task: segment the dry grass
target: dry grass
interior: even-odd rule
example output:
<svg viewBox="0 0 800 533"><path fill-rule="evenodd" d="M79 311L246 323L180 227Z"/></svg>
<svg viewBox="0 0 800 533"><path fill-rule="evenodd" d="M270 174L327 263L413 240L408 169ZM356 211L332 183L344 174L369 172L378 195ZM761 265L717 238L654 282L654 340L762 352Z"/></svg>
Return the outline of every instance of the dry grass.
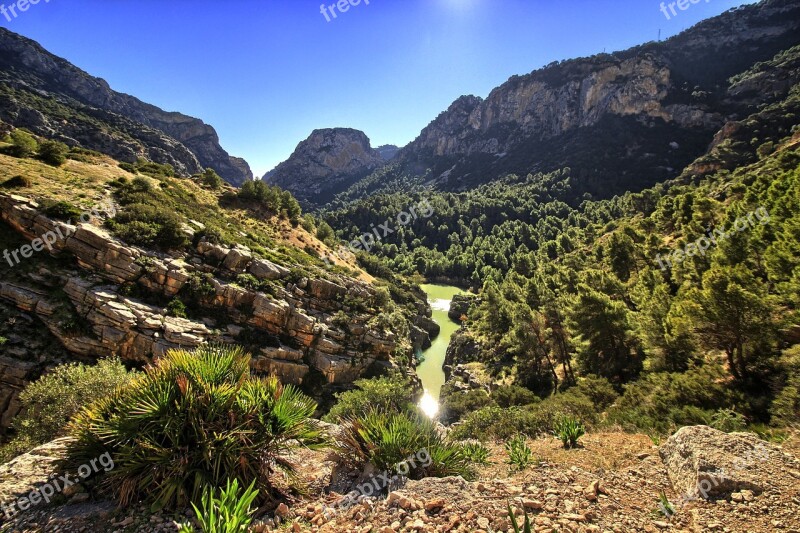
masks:
<svg viewBox="0 0 800 533"><path fill-rule="evenodd" d="M574 466L589 471L616 471L637 465L641 462L637 457L643 454L657 455L657 451L649 437L645 435L620 432L590 433L581 438L579 449L565 450L560 441L554 437L543 437L535 439L528 439L527 443L537 460L553 465L568 468ZM487 444L491 454L490 460L492 464L479 468L479 478L483 480L499 479L509 476L508 456L501 441ZM529 468L535 469L536 465Z"/></svg>

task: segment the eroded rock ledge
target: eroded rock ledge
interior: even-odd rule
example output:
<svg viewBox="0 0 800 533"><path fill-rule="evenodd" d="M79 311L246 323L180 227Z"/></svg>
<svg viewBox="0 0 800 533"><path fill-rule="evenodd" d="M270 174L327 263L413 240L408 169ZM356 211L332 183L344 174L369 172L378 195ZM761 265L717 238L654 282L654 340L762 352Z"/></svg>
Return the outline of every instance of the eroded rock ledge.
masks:
<svg viewBox="0 0 800 533"><path fill-rule="evenodd" d="M257 345L252 364L255 371L277 374L283 381L303 385L311 373L316 375L313 393L321 394L325 388L346 385L378 366L393 367L391 355L399 344L393 333L370 325L376 314L360 311L354 302L371 300L376 291L364 282L328 273L329 279L302 274L257 256L244 246L231 248L201 241L191 253L168 256L125 244L111 237L104 229L90 224L71 225L42 216L35 201L19 196L0 196L0 218L28 240L52 231L67 236L53 244L53 255L73 257L80 271L48 273L56 276L60 297L54 296L53 285L37 283L38 275L0 281L0 298L39 318L68 351L85 359L114 356L130 361L145 362L173 348L191 348L210 341ZM136 292L164 300L175 296L188 284L199 279L207 285L200 309L191 314L207 318L192 320L169 316L164 308L128 295L135 286ZM272 294L246 289L230 281L245 273L270 284ZM12 362L5 372L13 378L25 375L24 361ZM65 307L83 327L76 331L73 324L64 324ZM14 402L7 402L3 423L16 414ZM341 310L349 317L347 325L333 316Z"/></svg>

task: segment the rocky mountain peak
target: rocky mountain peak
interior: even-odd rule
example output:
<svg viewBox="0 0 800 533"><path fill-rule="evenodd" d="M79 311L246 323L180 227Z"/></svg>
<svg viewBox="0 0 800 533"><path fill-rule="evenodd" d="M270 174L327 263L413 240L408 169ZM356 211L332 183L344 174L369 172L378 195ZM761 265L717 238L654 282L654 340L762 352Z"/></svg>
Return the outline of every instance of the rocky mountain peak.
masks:
<svg viewBox="0 0 800 533"><path fill-rule="evenodd" d="M299 144L289 159L264 176L265 180L292 192L304 205L313 205L324 201L383 164L385 160L381 153L371 147L369 139L362 131L346 128L316 129L308 138Z"/></svg>

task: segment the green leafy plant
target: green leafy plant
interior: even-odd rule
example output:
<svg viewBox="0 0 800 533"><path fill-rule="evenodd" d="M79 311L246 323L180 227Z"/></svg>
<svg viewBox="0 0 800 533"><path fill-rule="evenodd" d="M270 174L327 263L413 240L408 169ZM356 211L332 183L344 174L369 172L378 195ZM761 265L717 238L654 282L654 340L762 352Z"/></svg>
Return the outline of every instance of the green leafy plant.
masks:
<svg viewBox="0 0 800 533"><path fill-rule="evenodd" d="M565 448L569 449L577 446L579 440L585 433L585 428L579 420L569 417L564 417L557 422L554 431L556 435L562 442Z"/></svg>
<svg viewBox="0 0 800 533"><path fill-rule="evenodd" d="M670 501L665 492L663 490L659 492L658 503L658 509L655 513L660 513L669 518L673 516L676 512L674 507Z"/></svg>
<svg viewBox="0 0 800 533"><path fill-rule="evenodd" d="M238 479L229 480L228 480L225 488L220 490L218 495L209 487L204 491L200 507L193 505L202 533L234 533L245 532L252 521L252 504L259 492L255 487L255 480L241 495ZM181 524L180 533L194 533L194 528L188 524Z"/></svg>
<svg viewBox="0 0 800 533"><path fill-rule="evenodd" d="M206 486L220 486L231 477L248 484L255 482L262 498L267 499L284 490L273 484L273 475L279 472L285 474L290 489L297 486L293 465L285 456L300 445L316 449L326 445L327 440L318 422L311 418L317 404L294 387L282 385L276 377L259 378L249 375L250 356L237 346L202 346L195 351L171 350L129 386L83 410L71 423L71 434L75 440L69 451L69 458L78 464L108 452L116 465L102 480L124 506L142 498L156 509L198 502Z"/></svg>
<svg viewBox="0 0 800 533"><path fill-rule="evenodd" d="M532 533L532 525L528 516L527 511L524 511L524 521L522 527L518 524L516 516L510 504L508 504L508 515L513 529L515 533Z"/></svg>
<svg viewBox="0 0 800 533"><path fill-rule="evenodd" d="M334 445L334 454L338 462L362 471L368 464L380 471L401 474L411 479L421 479L425 477L444 477L460 475L468 480L474 479L473 465L466 453L463 445L442 434L434 421L418 413L400 412L389 412L382 410L373 410L368 413L344 420L341 431ZM398 472L398 466L425 449L429 460L421 460L409 465L409 472Z"/></svg>
<svg viewBox="0 0 800 533"><path fill-rule="evenodd" d="M26 130L22 129L16 129L10 133L12 145L9 150L10 155L20 158L27 158L32 156L38 150L38 142L32 134Z"/></svg>
<svg viewBox="0 0 800 533"><path fill-rule="evenodd" d="M523 470L533 463L534 459L532 451L526 442L526 438L523 434L518 434L505 443L505 448L509 456L508 463L519 470Z"/></svg>
<svg viewBox="0 0 800 533"><path fill-rule="evenodd" d="M200 177L200 181L202 185L211 189L216 190L220 189L224 183L223 179L211 168L207 168Z"/></svg>
<svg viewBox="0 0 800 533"><path fill-rule="evenodd" d="M374 410L397 411L414 411L414 405L412 395L412 389L407 379L401 376L387 376L379 378L359 380L354 383L355 389L341 393L336 396L337 402L323 420L335 423L341 420L365 415Z"/></svg>
<svg viewBox="0 0 800 533"><path fill-rule="evenodd" d="M79 218L83 213L80 209L69 203L64 201L59 201L46 206L44 212L46 216L52 219L64 221L72 221L72 223L77 223Z"/></svg>
<svg viewBox="0 0 800 533"><path fill-rule="evenodd" d="M0 449L0 459L4 462L39 445L43 444L65 433L71 417L88 405L113 393L115 389L127 385L137 374L128 371L119 359L102 359L94 365L70 364L59 366L32 383L19 396L23 412L14 421L15 437Z"/></svg>
<svg viewBox="0 0 800 533"><path fill-rule="evenodd" d="M464 452L469 459L475 463L481 465L486 465L490 464L489 458L490 452L488 448L479 441L468 441L463 443L463 448Z"/></svg>
<svg viewBox="0 0 800 533"><path fill-rule="evenodd" d="M180 318L187 318L187 309L185 304L178 298L174 298L174 299L170 301L166 308L166 311L169 316Z"/></svg>
<svg viewBox="0 0 800 533"><path fill-rule="evenodd" d="M0 347L8 342L8 340L6 337L2 336L0 336Z"/></svg>

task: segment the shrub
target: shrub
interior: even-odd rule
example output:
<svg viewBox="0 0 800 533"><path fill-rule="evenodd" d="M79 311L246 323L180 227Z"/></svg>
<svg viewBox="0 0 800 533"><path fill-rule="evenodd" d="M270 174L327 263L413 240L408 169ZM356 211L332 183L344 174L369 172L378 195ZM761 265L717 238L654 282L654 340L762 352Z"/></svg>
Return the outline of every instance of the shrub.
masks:
<svg viewBox="0 0 800 533"><path fill-rule="evenodd" d="M583 395L589 399L599 411L603 411L612 405L620 397L611 383L605 378L593 375L589 375L579 380L577 386L569 390L569 393Z"/></svg>
<svg viewBox="0 0 800 533"><path fill-rule="evenodd" d="M47 206L44 210L44 214L48 217L56 220L77 222L79 218L83 213L82 211L68 202L60 201Z"/></svg>
<svg viewBox="0 0 800 533"><path fill-rule="evenodd" d="M0 336L0 346L5 345L8 341L6 337Z"/></svg>
<svg viewBox="0 0 800 533"><path fill-rule="evenodd" d="M216 289L213 282L214 276L210 273L205 273L193 272L190 276L188 280L181 289L180 294L188 301L195 303L201 303L205 300L212 297L216 294Z"/></svg>
<svg viewBox="0 0 800 533"><path fill-rule="evenodd" d="M467 441L463 443L463 450L468 459L476 464L483 465L489 465L490 450L479 441L472 441Z"/></svg>
<svg viewBox="0 0 800 533"><path fill-rule="evenodd" d="M213 489L208 488L204 491L200 507L192 504L203 533L236 533L247 531L252 519L253 510L251 506L259 492L254 488L255 481L240 495L238 479L228 480L225 488L220 490L218 497ZM188 524L182 524L178 533L194 533L194 528Z"/></svg>
<svg viewBox="0 0 800 533"><path fill-rule="evenodd" d="M222 178L212 169L208 167L203 173L200 177L200 181L202 185L211 189L217 190L222 187L224 182Z"/></svg>
<svg viewBox="0 0 800 533"><path fill-rule="evenodd" d="M119 163L119 168L133 174L136 174L137 172L135 165L125 162Z"/></svg>
<svg viewBox="0 0 800 533"><path fill-rule="evenodd" d="M489 405L467 414L462 423L452 429L453 438L462 439L474 438L485 440L492 438L506 439L521 431L532 434L538 433L539 429L531 430L525 413L518 407L504 409L494 405Z"/></svg>
<svg viewBox="0 0 800 533"><path fill-rule="evenodd" d="M582 423L576 419L568 417L564 417L556 423L554 431L556 435L562 442L564 448L569 449L576 447L579 439L585 434L585 429Z"/></svg>
<svg viewBox="0 0 800 533"><path fill-rule="evenodd" d="M450 423L460 420L465 416L487 406L494 405L492 398L482 388L461 392L454 392L445 396L441 402L441 407L442 419Z"/></svg>
<svg viewBox="0 0 800 533"><path fill-rule="evenodd" d="M137 193L153 193L153 187L152 182L148 179L141 176L137 176L131 181L130 188L130 192Z"/></svg>
<svg viewBox="0 0 800 533"><path fill-rule="evenodd" d="M178 298L174 298L174 299L170 301L166 308L166 313L170 316L180 318L187 318L187 309L184 303Z"/></svg>
<svg viewBox="0 0 800 533"><path fill-rule="evenodd" d="M499 387L492 392L492 399L501 407L523 406L537 403L541 401L538 396L528 389L517 385Z"/></svg>
<svg viewBox="0 0 800 533"><path fill-rule="evenodd" d="M713 414L709 425L714 428L726 432L734 432L744 430L747 424L744 416L731 409L720 409Z"/></svg>
<svg viewBox="0 0 800 533"><path fill-rule="evenodd" d="M229 477L249 485L254 482L265 501L278 491L272 480L273 473L280 471L291 476L294 467L284 456L299 446L318 447L326 442L317 422L310 418L316 409L316 403L291 386L283 386L276 377L256 378L249 374L250 357L237 346L203 346L194 352L171 350L128 387L82 411L71 424L71 433L75 440L69 450L69 458L77 464L109 452L116 466L102 480L124 506L141 498L152 503L154 509L199 501L206 486L222 486Z"/></svg>
<svg viewBox="0 0 800 533"><path fill-rule="evenodd" d="M13 188L30 188L33 184L32 179L26 176L19 175L11 178L3 182L1 186L8 189Z"/></svg>
<svg viewBox="0 0 800 533"><path fill-rule="evenodd" d="M608 412L608 421L632 430L639 430L649 433L671 434L677 427L684 425L709 424L715 410L729 408L736 403L737 397L726 384L726 371L716 364L708 363L700 367L693 367L684 373L656 373L648 374L636 382L626 386L624 394Z"/></svg>
<svg viewBox="0 0 800 533"><path fill-rule="evenodd" d="M532 451L526 442L526 438L523 434L518 434L505 443L505 448L509 456L508 463L519 470L523 470L529 466L534 461Z"/></svg>
<svg viewBox="0 0 800 533"><path fill-rule="evenodd" d="M39 148L38 155L39 159L48 164L57 167L63 165L66 161L69 148L66 144L56 141L44 141Z"/></svg>
<svg viewBox="0 0 800 533"><path fill-rule="evenodd" d="M22 158L32 157L38 148L38 143L35 137L29 132L23 129L15 129L10 135L12 145L9 150L9 154L15 157Z"/></svg>
<svg viewBox="0 0 800 533"><path fill-rule="evenodd" d="M325 421L333 422L365 415L375 409L386 411L406 411L413 412L415 408L411 385L406 378L397 375L371 379L363 379L353 383L358 388L335 395L338 401L324 418Z"/></svg>
<svg viewBox="0 0 800 533"><path fill-rule="evenodd" d="M800 377L795 376L789 382L781 391L777 396L773 402L770 411L773 425L787 427L800 425Z"/></svg>
<svg viewBox="0 0 800 533"><path fill-rule="evenodd" d="M124 207L109 223L109 227L115 235L127 243L144 246L155 246L165 249L179 249L185 247L189 242L188 236L184 232L179 218L174 212L146 204L136 203Z"/></svg>
<svg viewBox="0 0 800 533"><path fill-rule="evenodd" d="M112 394L114 390L130 382L135 374L128 371L118 359L104 359L98 361L96 365L70 364L59 366L29 385L19 396L22 412L13 422L16 433L15 438L3 448L1 454L3 463L12 457L52 440L64 433L71 417L88 404Z"/></svg>
<svg viewBox="0 0 800 533"><path fill-rule="evenodd" d="M334 447L334 454L338 461L357 470L362 471L370 465L378 471L407 476L411 479L421 479L425 477L444 477L460 475L468 480L475 478L471 463L461 444L451 440L440 431L435 422L419 413L395 412L373 410L363 415L353 417L345 420ZM409 465L408 472L402 472L397 466L426 449L430 460L427 465L418 462L414 465Z"/></svg>

